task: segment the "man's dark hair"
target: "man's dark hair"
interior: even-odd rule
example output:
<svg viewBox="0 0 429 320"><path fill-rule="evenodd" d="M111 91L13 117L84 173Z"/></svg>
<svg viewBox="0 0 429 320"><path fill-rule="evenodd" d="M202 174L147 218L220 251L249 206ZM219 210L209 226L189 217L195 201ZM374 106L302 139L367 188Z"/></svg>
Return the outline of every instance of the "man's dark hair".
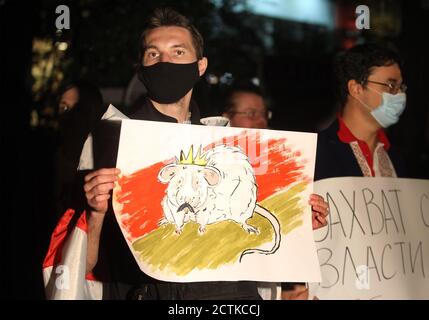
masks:
<svg viewBox="0 0 429 320"><path fill-rule="evenodd" d="M199 31L191 23L189 19L176 11L172 9L167 7L168 8L160 8L156 9L148 19L144 29L140 37L140 41L139 62L141 65L146 47L146 37L147 33L153 29L160 27L170 27L168 26L181 27L186 29L190 32L192 39L192 43L195 50L197 58L200 59L203 57L203 51L204 43L203 38Z"/></svg>
<svg viewBox="0 0 429 320"><path fill-rule="evenodd" d="M336 81L337 97L340 108L342 110L347 102L348 92L348 80L356 80L358 83L365 84L372 72L374 67L389 66L397 63L401 69L402 65L402 61L398 53L393 49L377 44L361 44L339 54L336 58L334 64L334 69Z"/></svg>
<svg viewBox="0 0 429 320"><path fill-rule="evenodd" d="M235 108L234 99L237 94L242 93L252 93L262 97L266 105L267 105L263 94L261 89L257 86L252 84L238 84L234 85L226 91L223 101L223 112L226 113L230 113L234 112Z"/></svg>

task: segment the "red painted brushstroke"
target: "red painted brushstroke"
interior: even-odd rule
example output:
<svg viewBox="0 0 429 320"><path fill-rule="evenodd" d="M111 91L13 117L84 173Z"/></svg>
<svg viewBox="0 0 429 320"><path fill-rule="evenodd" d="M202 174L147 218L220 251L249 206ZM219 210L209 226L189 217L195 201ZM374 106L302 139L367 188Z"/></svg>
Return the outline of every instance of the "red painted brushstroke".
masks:
<svg viewBox="0 0 429 320"><path fill-rule="evenodd" d="M285 145L287 139L270 139L261 143L260 133L244 130L238 135L225 137L204 147L204 152L220 144L226 144L232 146L238 146L249 156L249 161L254 169L266 168L266 172L255 175L258 186L258 203L280 190L298 181L303 181L307 179L303 174L304 163L299 159L301 155L299 151L294 152ZM168 185L160 183L157 179L159 171L167 163L160 161L131 175L122 177L119 181L122 190L117 193L119 203L123 204L121 216L122 225L128 232L130 242L158 228L158 222L163 216L161 203ZM256 146L252 153L249 147Z"/></svg>
<svg viewBox="0 0 429 320"><path fill-rule="evenodd" d="M162 162L158 162L146 168L142 169L131 175L120 178L119 183L121 187L121 191L117 193L117 199L119 203L123 204L123 208L121 214L121 221L124 228L129 232L129 236L133 238L141 236L152 231L158 227L158 221L162 218L163 214L161 203L162 198L164 197L167 184L160 183L157 178L160 170L166 164Z"/></svg>
<svg viewBox="0 0 429 320"><path fill-rule="evenodd" d="M281 139L275 140L271 139L268 143L268 153L267 172L262 175L256 175L256 179L258 187L257 201L259 202L280 190L298 181L301 181L305 179L302 172L304 165L299 163L298 159L301 155L299 151L292 153L291 150L285 147L285 140Z"/></svg>

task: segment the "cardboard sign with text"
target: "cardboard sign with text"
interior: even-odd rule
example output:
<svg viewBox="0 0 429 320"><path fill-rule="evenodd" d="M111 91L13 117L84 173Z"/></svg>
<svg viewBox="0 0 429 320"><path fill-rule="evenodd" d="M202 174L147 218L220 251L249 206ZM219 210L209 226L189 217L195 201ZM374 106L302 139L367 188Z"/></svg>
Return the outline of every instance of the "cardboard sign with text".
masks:
<svg viewBox="0 0 429 320"><path fill-rule="evenodd" d="M333 178L315 182L314 191L325 197L329 204L330 212L328 226L314 232L322 274L322 283L310 285L310 293L321 299L429 299L429 180L389 178Z"/></svg>

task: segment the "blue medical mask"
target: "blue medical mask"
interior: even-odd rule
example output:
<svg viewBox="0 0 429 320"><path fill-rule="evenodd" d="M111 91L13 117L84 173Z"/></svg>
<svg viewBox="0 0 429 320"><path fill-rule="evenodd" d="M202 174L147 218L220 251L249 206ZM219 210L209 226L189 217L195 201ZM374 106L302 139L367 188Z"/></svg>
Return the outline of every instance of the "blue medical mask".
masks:
<svg viewBox="0 0 429 320"><path fill-rule="evenodd" d="M398 122L400 117L404 110L406 105L406 93L398 93L394 95L386 92L381 93L374 89L368 88L382 95L382 103L378 107L373 110L365 103L359 99L358 100L365 106L369 109L371 114L380 125L384 128L386 128Z"/></svg>

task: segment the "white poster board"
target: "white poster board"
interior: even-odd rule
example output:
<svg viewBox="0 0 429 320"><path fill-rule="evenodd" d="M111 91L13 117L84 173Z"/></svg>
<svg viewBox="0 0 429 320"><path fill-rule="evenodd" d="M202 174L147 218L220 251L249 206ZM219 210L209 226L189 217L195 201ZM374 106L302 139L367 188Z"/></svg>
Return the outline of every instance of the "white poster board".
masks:
<svg viewBox="0 0 429 320"><path fill-rule="evenodd" d="M314 232L322 274L322 283L310 285L310 293L321 299L429 299L429 180L389 178L333 178L315 182L315 192L325 197L329 204L330 210L328 226Z"/></svg>
<svg viewBox="0 0 429 320"><path fill-rule="evenodd" d="M113 205L116 217L131 251L142 271L155 278L174 282L251 280L272 282L289 281L321 281L311 224L311 209L308 203L312 188L317 135L307 133L192 125L133 120L122 120L117 163L122 175L114 190Z"/></svg>

